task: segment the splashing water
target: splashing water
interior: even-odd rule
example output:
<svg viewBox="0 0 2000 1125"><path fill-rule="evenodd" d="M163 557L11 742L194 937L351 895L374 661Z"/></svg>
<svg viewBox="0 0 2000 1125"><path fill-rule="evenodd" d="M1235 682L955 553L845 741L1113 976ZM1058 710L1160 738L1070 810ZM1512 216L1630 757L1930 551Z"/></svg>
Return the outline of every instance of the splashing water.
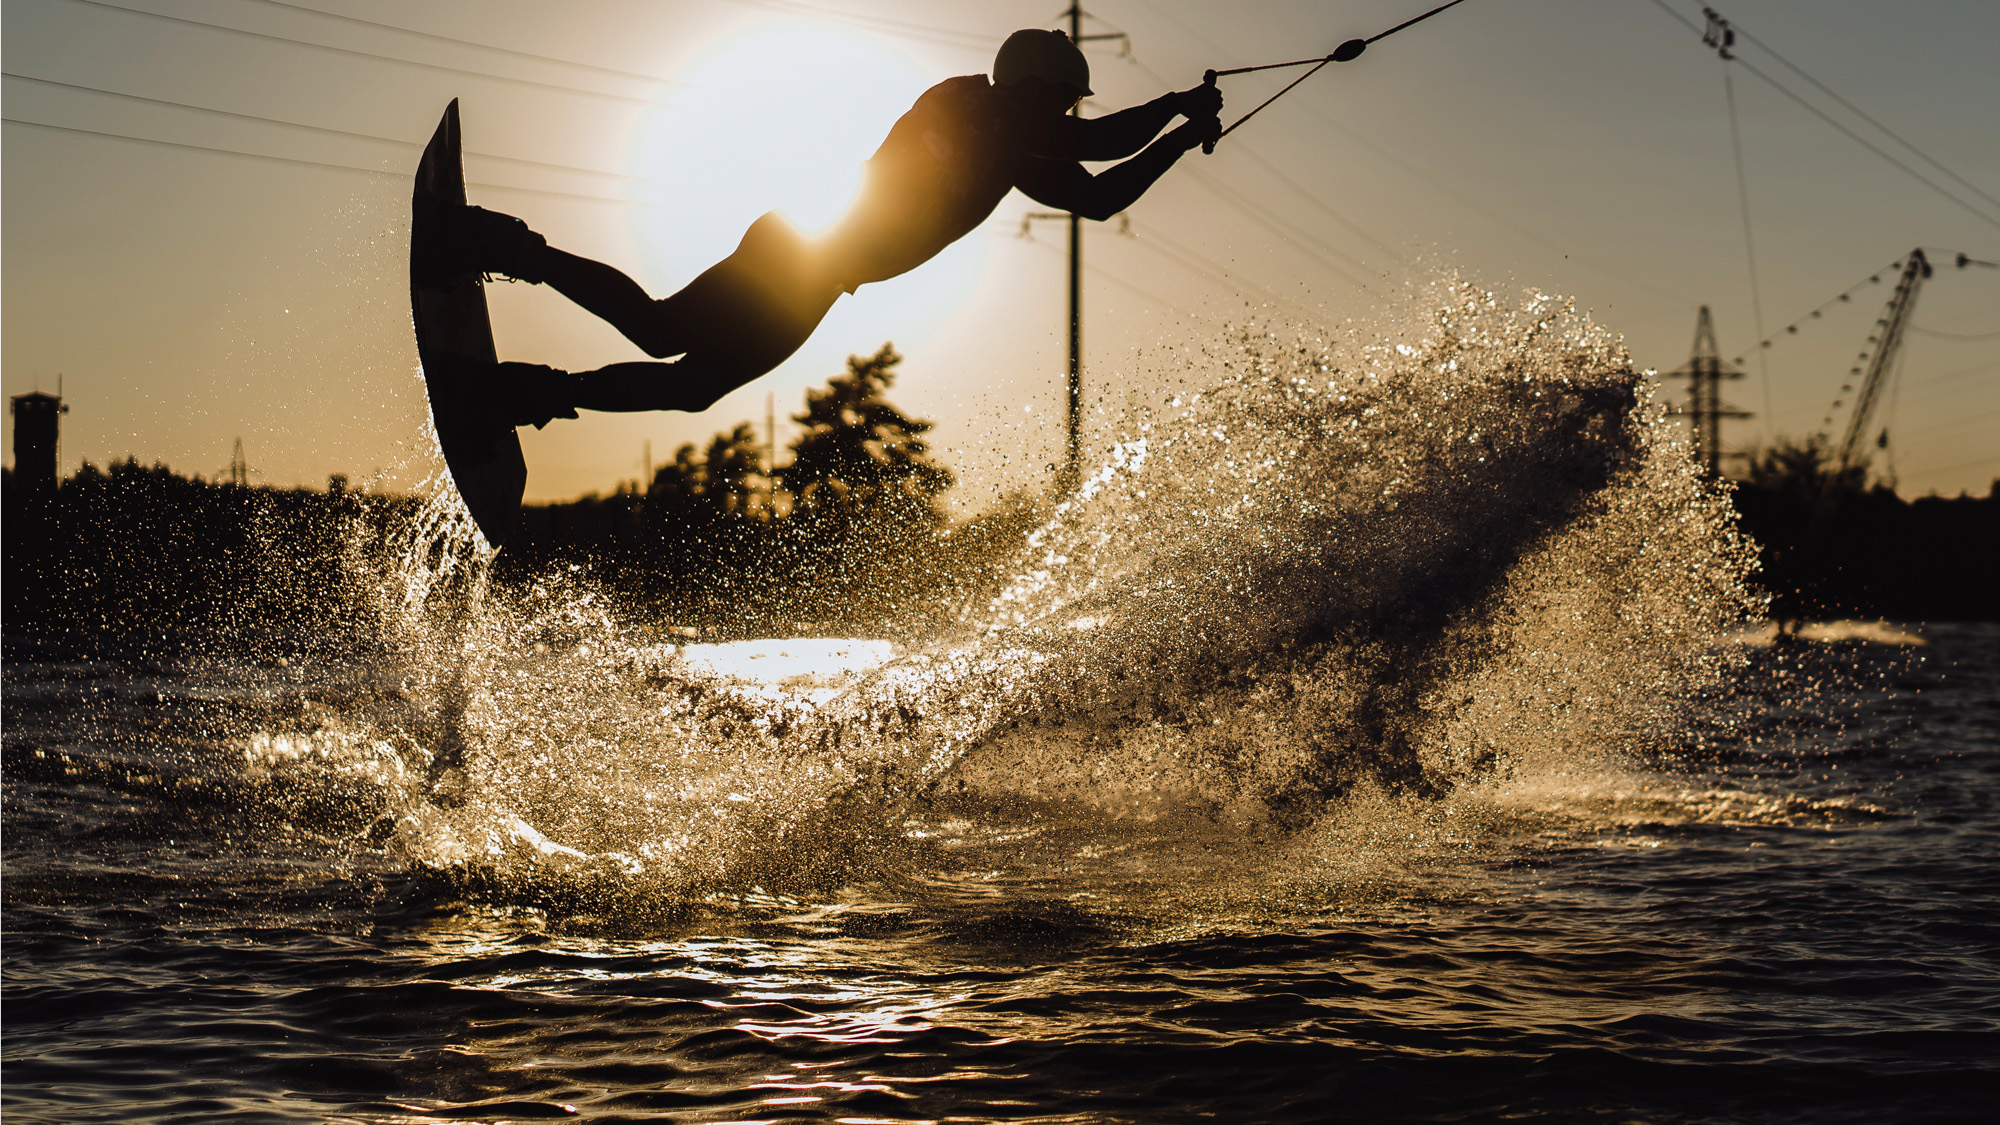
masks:
<svg viewBox="0 0 2000 1125"><path fill-rule="evenodd" d="M384 772L397 849L413 864L485 893L597 904L826 887L896 866L937 818L1053 806L1172 837L1231 840L1303 838L1368 805L1426 806L1492 779L1638 747L1675 723L1677 707L1730 659L1715 641L1751 607L1743 582L1749 556L1718 490L1698 479L1615 338L1563 301L1534 293L1515 303L1454 279L1414 293L1377 324L1324 339L1251 329L1180 360L1202 391L1141 422L1021 549L1013 580L938 636L887 655L849 652L845 671L743 676L709 647L652 645L618 623L603 596L556 576L515 595L486 597L486 555L448 487L436 483L388 572L371 576L410 672L406 690L438 717L433 728L388 739L397 762L431 761Z"/></svg>

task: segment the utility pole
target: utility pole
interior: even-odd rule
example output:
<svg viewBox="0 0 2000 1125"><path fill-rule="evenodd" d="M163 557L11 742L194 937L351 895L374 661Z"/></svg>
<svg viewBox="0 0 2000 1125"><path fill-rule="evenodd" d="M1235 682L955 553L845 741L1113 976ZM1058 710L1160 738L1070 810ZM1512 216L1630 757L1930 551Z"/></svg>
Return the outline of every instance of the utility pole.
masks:
<svg viewBox="0 0 2000 1125"><path fill-rule="evenodd" d="M777 518L776 499L779 483L777 476L775 433L775 392L767 391L766 410L766 441L763 451L763 472L765 487L765 519Z"/></svg>
<svg viewBox="0 0 2000 1125"><path fill-rule="evenodd" d="M1665 374L1669 377L1687 377L1690 381L1689 405L1684 408L1670 408L1669 414L1690 417L1695 459L1710 478L1719 475L1723 453L1720 432L1721 418L1751 418L1749 413L1723 404L1720 395L1720 380L1744 378L1743 372L1723 363L1720 357L1709 307L1705 305L1699 309L1693 352L1686 366Z"/></svg>
<svg viewBox="0 0 2000 1125"><path fill-rule="evenodd" d="M1080 442L1082 369L1081 336L1081 222L1079 216L1068 212L1029 212L1023 215L1021 237L1030 238L1032 222L1046 220L1065 220L1068 225L1068 287L1066 451L1056 479L1056 490L1061 493L1073 492L1080 479Z"/></svg>
<svg viewBox="0 0 2000 1125"><path fill-rule="evenodd" d="M1068 225L1068 355L1066 379L1067 404L1065 456L1056 481L1057 492L1072 492L1080 481L1082 398L1081 298L1082 294L1082 216L1070 213L1031 213L1024 217L1023 230L1035 219L1066 218ZM1073 2L1064 14L1069 20L1068 34L1072 42L1115 40L1123 42L1129 52L1129 36L1123 32L1084 35L1083 22L1086 15L1079 2ZM1074 116L1082 116L1080 99L1070 112Z"/></svg>
<svg viewBox="0 0 2000 1125"><path fill-rule="evenodd" d="M1082 409L1081 297L1082 217L1072 212L1068 216L1068 311L1067 426L1065 458L1057 483L1058 492L1066 494L1075 490L1080 480L1080 432ZM1069 9L1071 41L1079 44L1083 41L1082 22L1084 13L1078 0ZM1081 98L1070 111L1073 116L1081 117Z"/></svg>

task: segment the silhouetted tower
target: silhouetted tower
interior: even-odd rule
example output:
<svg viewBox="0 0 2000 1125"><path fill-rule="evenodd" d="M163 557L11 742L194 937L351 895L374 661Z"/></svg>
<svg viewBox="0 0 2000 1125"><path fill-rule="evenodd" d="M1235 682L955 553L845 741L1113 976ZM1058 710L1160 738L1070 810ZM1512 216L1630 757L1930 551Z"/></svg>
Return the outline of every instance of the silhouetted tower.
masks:
<svg viewBox="0 0 2000 1125"><path fill-rule="evenodd" d="M14 421L15 487L22 490L23 498L47 499L53 496L57 483L57 466L59 439L59 416L69 410L59 396L37 391L11 397L11 411Z"/></svg>
<svg viewBox="0 0 2000 1125"><path fill-rule="evenodd" d="M240 488L249 487L249 470L241 438L237 437L234 442L229 472L229 481L232 486Z"/></svg>
<svg viewBox="0 0 2000 1125"><path fill-rule="evenodd" d="M14 419L15 467L8 490L4 535L4 567L5 607L10 629L31 625L39 616L50 586L52 546L58 526L57 493L57 467L59 456L59 417L68 410L59 396L38 391L11 397L11 411Z"/></svg>
<svg viewBox="0 0 2000 1125"><path fill-rule="evenodd" d="M1708 476L1719 475L1723 450L1719 425L1723 418L1749 418L1749 413L1724 404L1721 399L1720 384L1723 379L1742 379L1743 372L1727 365L1720 358L1709 306L1700 307L1692 355L1686 367L1665 374L1670 377L1686 377L1691 381L1688 407L1670 409L1669 414L1690 417L1694 457Z"/></svg>

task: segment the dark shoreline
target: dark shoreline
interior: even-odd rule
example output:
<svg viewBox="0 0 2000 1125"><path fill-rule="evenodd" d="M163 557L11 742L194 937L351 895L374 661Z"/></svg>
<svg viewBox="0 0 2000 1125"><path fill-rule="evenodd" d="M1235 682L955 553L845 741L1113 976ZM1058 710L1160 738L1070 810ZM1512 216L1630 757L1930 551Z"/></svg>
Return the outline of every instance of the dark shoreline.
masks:
<svg viewBox="0 0 2000 1125"><path fill-rule="evenodd" d="M368 630L368 612L341 555L357 542L378 551L418 503L412 497L355 492L337 477L326 490L231 486L129 461L72 475L41 506L24 503L11 471L4 471L7 633L310 634L352 641ZM997 512L957 524L920 517L889 528L749 516L684 522L686 504L658 494L629 490L524 508L520 537L496 562L495 578L502 592L549 580L580 580L603 587L641 623L775 636L810 626L866 631L937 615L997 578L1013 543L1036 524L1037 505L1020 497ZM1847 494L1823 506L1816 492L1780 483L1737 482L1731 494L1741 528L1759 547L1758 587L1770 597L1770 616L1782 622L1832 618L1882 618L1903 621L2000 621L2000 483L1986 496L1902 498L1886 488Z"/></svg>

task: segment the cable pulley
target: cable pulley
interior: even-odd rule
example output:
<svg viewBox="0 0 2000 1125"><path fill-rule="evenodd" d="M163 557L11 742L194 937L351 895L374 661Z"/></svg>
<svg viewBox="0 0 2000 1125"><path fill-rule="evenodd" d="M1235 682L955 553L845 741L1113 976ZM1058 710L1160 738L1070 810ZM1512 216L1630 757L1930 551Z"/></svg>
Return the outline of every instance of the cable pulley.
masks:
<svg viewBox="0 0 2000 1125"><path fill-rule="evenodd" d="M1215 140L1204 142L1204 154L1212 154L1217 141L1239 127L1267 106L1330 63L1351 61L1361 56L1369 45L1455 6L1464 0L1450 0L1422 14L1366 39L1351 39L1342 43L1331 53L1322 57L1220 70L1210 69L1204 73L1204 85L1213 86L1218 78L1261 71L1311 65L1311 69L1218 133Z"/></svg>

